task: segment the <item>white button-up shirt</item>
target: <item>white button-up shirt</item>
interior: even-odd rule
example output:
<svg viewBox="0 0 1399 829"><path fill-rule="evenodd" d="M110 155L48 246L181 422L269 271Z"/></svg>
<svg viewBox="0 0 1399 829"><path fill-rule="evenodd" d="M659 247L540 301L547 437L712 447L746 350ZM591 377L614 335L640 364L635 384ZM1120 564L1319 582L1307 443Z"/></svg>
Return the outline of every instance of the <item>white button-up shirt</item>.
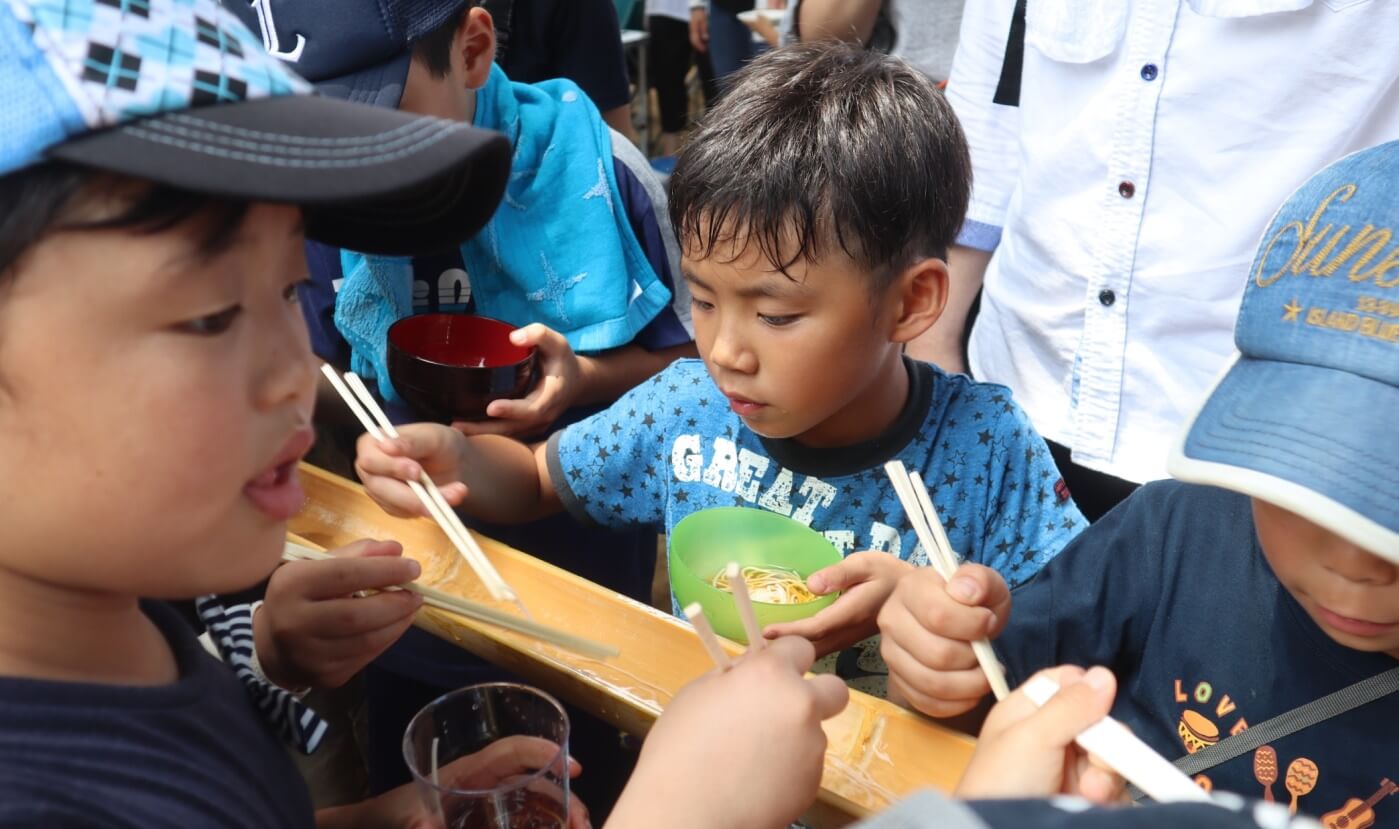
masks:
<svg viewBox="0 0 1399 829"><path fill-rule="evenodd" d="M1399 137L1399 0L1029 0L1020 108L993 105L1014 0L970 0L947 93L967 131L974 164L974 194L962 242L989 250L1000 238L986 275L981 310L971 338L970 368L979 379L1008 384L1043 436L1072 447L1074 462L1136 482L1164 477L1167 449L1233 353L1232 331L1246 274L1262 230L1280 203L1311 174L1344 154Z"/></svg>

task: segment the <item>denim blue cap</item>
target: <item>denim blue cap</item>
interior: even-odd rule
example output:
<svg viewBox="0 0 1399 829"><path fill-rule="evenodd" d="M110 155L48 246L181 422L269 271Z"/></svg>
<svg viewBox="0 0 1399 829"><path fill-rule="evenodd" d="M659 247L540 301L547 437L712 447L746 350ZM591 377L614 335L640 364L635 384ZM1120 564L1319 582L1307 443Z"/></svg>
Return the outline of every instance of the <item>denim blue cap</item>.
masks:
<svg viewBox="0 0 1399 829"><path fill-rule="evenodd" d="M297 73L315 83L323 95L397 109L406 83L413 43L453 19L456 14L469 5L468 0L222 0L225 6L240 16L252 31L259 32L267 51L287 62Z"/></svg>
<svg viewBox="0 0 1399 829"><path fill-rule="evenodd" d="M309 238L372 253L405 254L450 247L475 233L493 214L509 174L510 146L503 136L466 125L310 95L312 87L264 48L264 41L214 0L0 0L0 177L53 159L224 198L301 205Z"/></svg>
<svg viewBox="0 0 1399 829"><path fill-rule="evenodd" d="M1399 140L1357 152L1330 165L1302 185L1277 212L1264 233L1248 276L1235 332L1238 357L1213 390L1170 459L1169 468L1175 478L1232 489L1280 506L1344 537L1368 551L1399 564L1399 314Z"/></svg>

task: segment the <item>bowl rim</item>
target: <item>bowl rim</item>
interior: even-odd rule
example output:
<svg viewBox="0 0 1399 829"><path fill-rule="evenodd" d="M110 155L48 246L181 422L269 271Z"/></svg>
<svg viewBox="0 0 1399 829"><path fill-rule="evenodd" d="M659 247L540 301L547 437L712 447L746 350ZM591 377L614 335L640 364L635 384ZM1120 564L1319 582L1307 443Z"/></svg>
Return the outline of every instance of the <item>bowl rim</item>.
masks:
<svg viewBox="0 0 1399 829"><path fill-rule="evenodd" d="M758 513L782 519L798 527L817 538L834 552L836 557L831 564L823 565L820 569L838 564L845 559L845 555L821 533L789 517L773 511L760 508L731 505L703 508L687 515L673 526L668 537L673 540L675 532L684 522L697 515L708 512L743 512ZM835 591L805 602L787 603L764 602L751 598L753 604L776 608L786 608L799 607L823 601L832 601L840 596L842 591ZM724 591L714 586L687 564L681 562L685 571L703 586L718 593L732 595L730 591ZM673 541L668 541L667 559L679 559L680 555L676 550ZM675 569L673 562L670 566L671 580ZM809 578L809 574L802 579Z"/></svg>
<svg viewBox="0 0 1399 829"><path fill-rule="evenodd" d="M505 326L511 332L520 328L502 320L484 315L446 312L437 311L410 315L399 319L390 326L386 334L386 347L390 350L397 351L415 360L428 365L451 369L478 370L492 371L506 369L518 370L522 366L534 360L537 356L538 346L529 346L525 357L515 362L497 365L479 366L471 366L454 363L446 363L430 359L400 346L393 340L393 330L406 322L432 317L455 317L474 318ZM519 348L512 343L512 347Z"/></svg>

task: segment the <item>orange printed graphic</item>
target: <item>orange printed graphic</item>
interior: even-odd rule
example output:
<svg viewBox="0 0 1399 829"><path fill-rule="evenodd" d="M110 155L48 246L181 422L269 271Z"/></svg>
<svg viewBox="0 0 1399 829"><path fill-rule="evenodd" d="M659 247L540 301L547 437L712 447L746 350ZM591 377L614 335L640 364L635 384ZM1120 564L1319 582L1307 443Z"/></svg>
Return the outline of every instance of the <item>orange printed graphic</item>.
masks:
<svg viewBox="0 0 1399 829"><path fill-rule="evenodd" d="M1178 725L1178 733L1188 753L1193 754L1220 741L1220 734L1218 726L1207 718L1193 710L1188 709L1183 712Z"/></svg>
<svg viewBox="0 0 1399 829"><path fill-rule="evenodd" d="M1298 758L1289 765L1286 772L1285 785L1286 789L1292 796L1289 808L1290 813L1296 815L1298 808L1298 800L1311 792L1316 787L1319 774L1319 769L1314 762L1306 758Z"/></svg>
<svg viewBox="0 0 1399 829"><path fill-rule="evenodd" d="M1276 752L1272 747L1265 745L1256 750L1254 757L1254 774L1259 783L1264 786L1264 793L1263 798L1265 802L1275 802L1272 786L1278 780L1278 765Z"/></svg>
<svg viewBox="0 0 1399 829"><path fill-rule="evenodd" d="M1380 789L1370 798L1366 800L1355 798L1349 799L1345 805L1337 810L1323 815L1321 822L1326 829L1366 829L1376 823L1374 808L1380 800L1399 792L1399 786L1385 777L1382 781Z"/></svg>
<svg viewBox="0 0 1399 829"><path fill-rule="evenodd" d="M1211 793L1213 790L1213 784L1211 779L1203 774L1194 776L1193 780L1199 787L1207 793Z"/></svg>

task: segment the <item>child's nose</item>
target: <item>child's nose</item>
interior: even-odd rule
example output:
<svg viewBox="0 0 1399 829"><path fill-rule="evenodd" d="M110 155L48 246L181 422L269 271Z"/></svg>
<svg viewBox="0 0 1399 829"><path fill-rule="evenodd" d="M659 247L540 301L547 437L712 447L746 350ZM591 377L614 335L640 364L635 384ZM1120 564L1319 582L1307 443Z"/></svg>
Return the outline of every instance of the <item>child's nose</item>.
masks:
<svg viewBox="0 0 1399 829"><path fill-rule="evenodd" d="M742 373L752 373L756 368L756 361L751 352L733 330L731 326L721 326L715 337L710 350L710 361L716 365L731 371Z"/></svg>
<svg viewBox="0 0 1399 829"><path fill-rule="evenodd" d="M1323 562L1326 569L1351 582L1376 586L1389 586L1399 580L1399 568L1392 564L1354 545L1348 543L1332 550Z"/></svg>
<svg viewBox="0 0 1399 829"><path fill-rule="evenodd" d="M291 403L299 404L309 414L314 397L320 361L310 349L308 335L299 315L299 310L294 307L290 310L298 316L276 334L268 337L269 346L266 357L266 365L257 393L258 408L268 409Z"/></svg>

